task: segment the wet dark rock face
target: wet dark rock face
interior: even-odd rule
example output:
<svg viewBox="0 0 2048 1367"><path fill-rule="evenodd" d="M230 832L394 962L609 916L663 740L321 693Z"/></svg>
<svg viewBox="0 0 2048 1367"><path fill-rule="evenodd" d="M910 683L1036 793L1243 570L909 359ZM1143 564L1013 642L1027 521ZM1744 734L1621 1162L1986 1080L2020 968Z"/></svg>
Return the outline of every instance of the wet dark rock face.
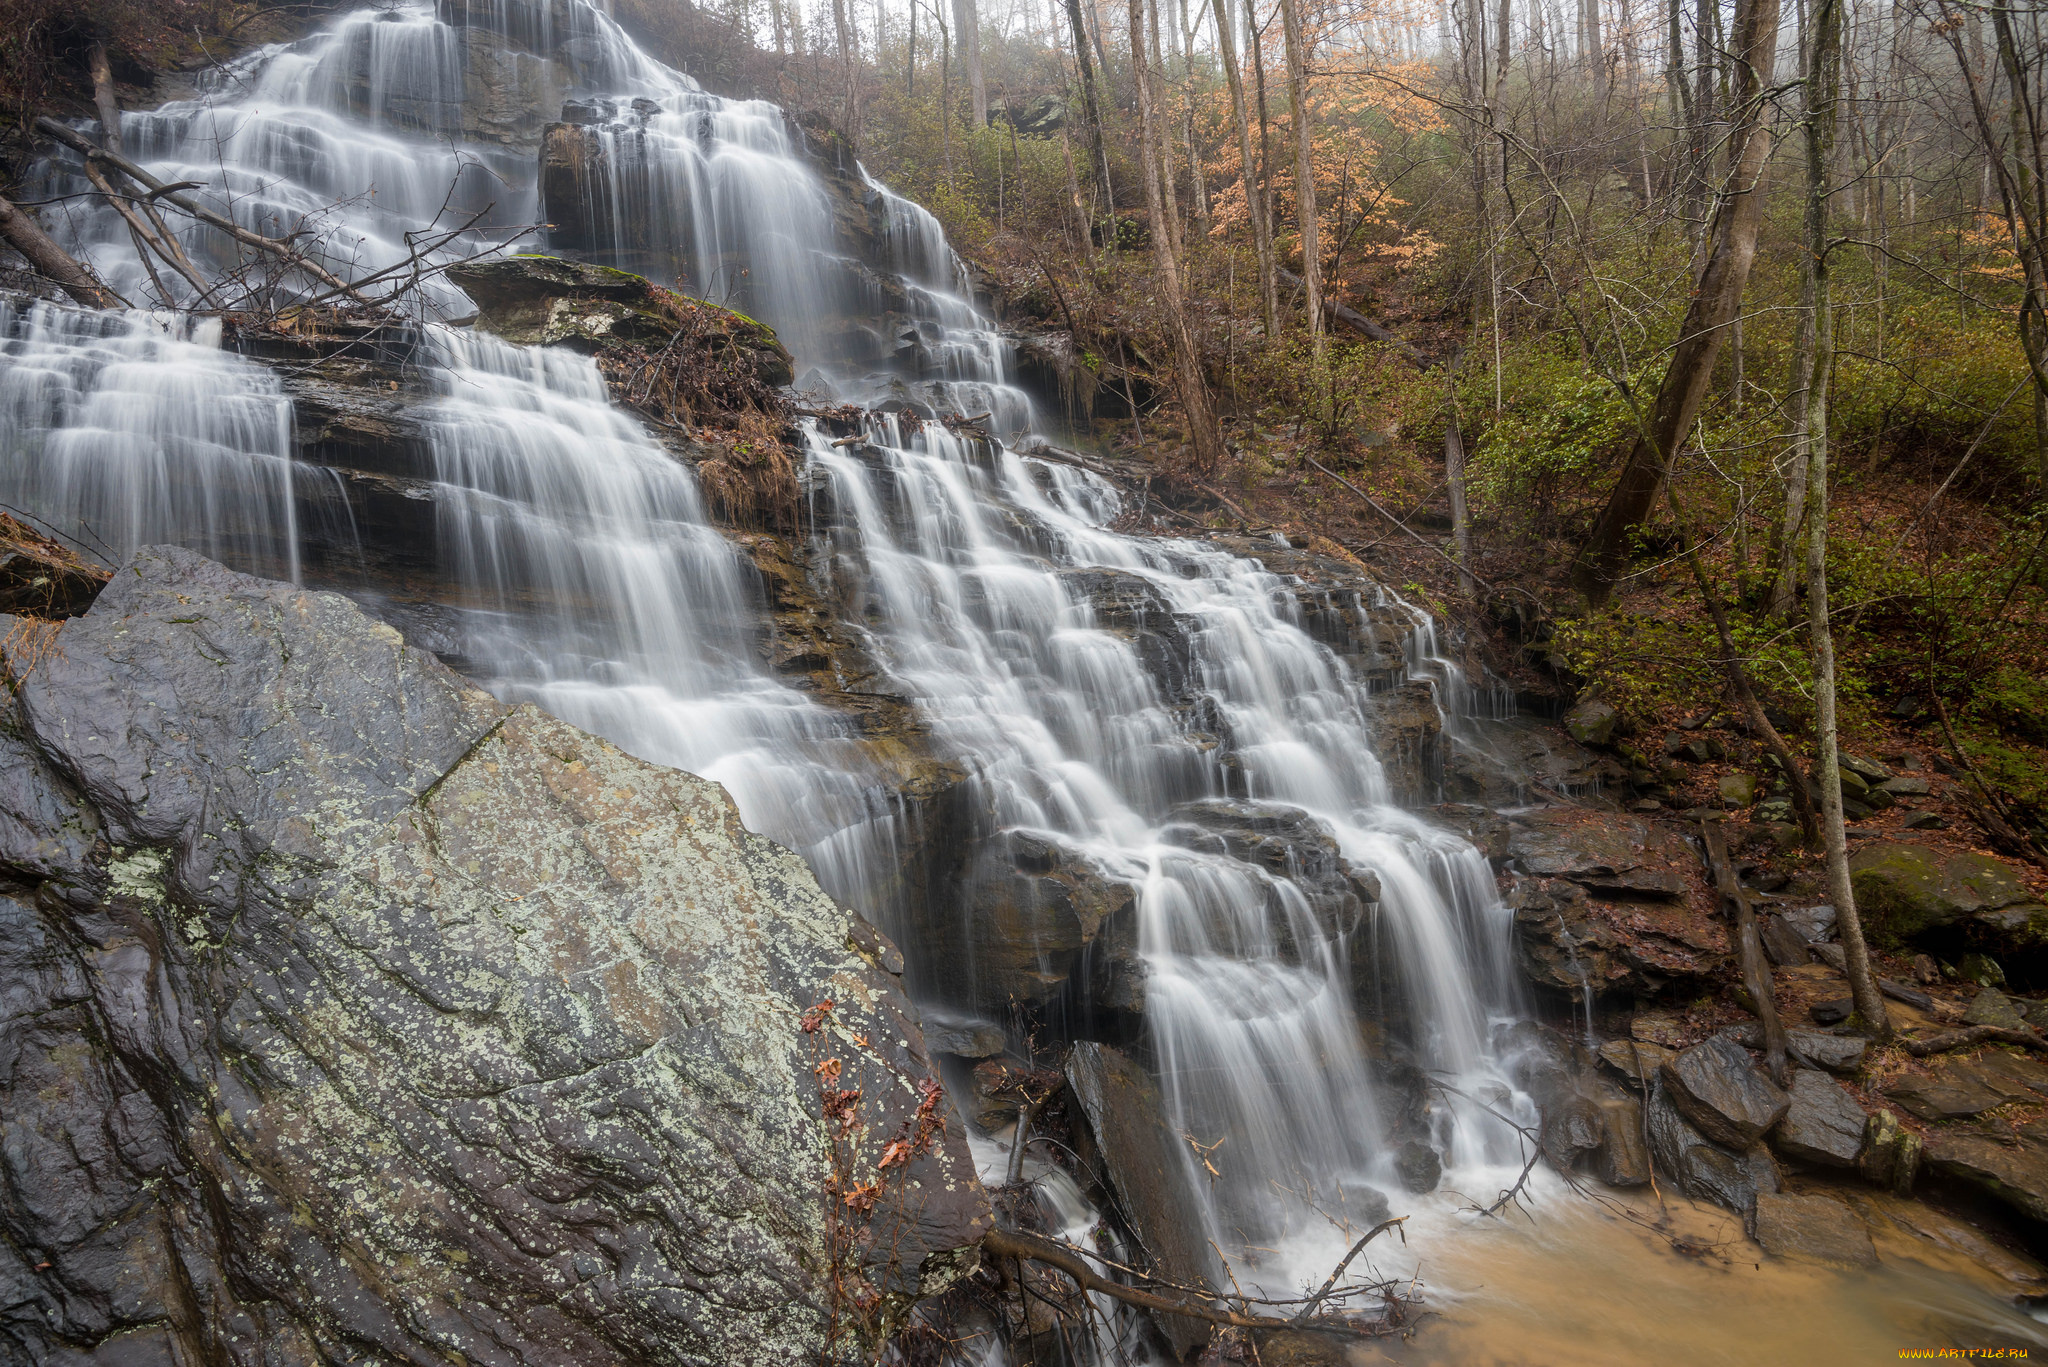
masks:
<svg viewBox="0 0 2048 1367"><path fill-rule="evenodd" d="M240 576L182 550L145 550L33 664L13 658L0 742L0 1359L66 1363L425 1361L538 1364L797 1362L824 1344L835 1258L828 1231L818 1056L840 1058L839 1086L862 1089L851 1179L870 1181L883 1142L913 1128L930 1071L893 945L822 893L796 855L746 831L715 784L638 761L529 707L503 707L339 598ZM935 1291L969 1268L989 1211L959 1136L941 1128L898 1180L884 1181L862 1272L898 1301ZM828 998L835 1006L822 1031L802 1031L800 1013Z"/></svg>
<svg viewBox="0 0 2048 1367"><path fill-rule="evenodd" d="M1157 1274L1179 1285L1219 1285L1221 1278L1214 1253L1203 1239L1202 1203L1186 1144L1170 1125L1157 1088L1146 1071L1117 1049L1083 1041L1072 1048L1065 1073L1085 1121L1081 1162L1116 1192L1129 1223ZM1163 1334L1182 1357L1208 1338L1208 1326L1185 1317L1162 1314L1154 1316Z"/></svg>
<svg viewBox="0 0 2048 1367"><path fill-rule="evenodd" d="M1715 1203L1743 1215L1746 1220L1753 1218L1759 1193L1776 1193L1780 1187L1779 1170L1768 1149L1760 1143L1743 1150L1730 1149L1707 1138L1678 1110L1660 1077L1652 1080L1647 1107L1646 1125L1650 1149L1658 1169L1672 1177L1687 1196Z"/></svg>
<svg viewBox="0 0 2048 1367"><path fill-rule="evenodd" d="M1700 865L1684 840L1668 828L1630 816L1556 808L1515 816L1497 841L1497 854L1519 877L1506 896L1515 916L1517 954L1528 977L1539 986L1575 999L1655 995L1676 983L1700 983L1716 978L1728 963L1729 947L1724 929L1690 912L1688 878Z"/></svg>

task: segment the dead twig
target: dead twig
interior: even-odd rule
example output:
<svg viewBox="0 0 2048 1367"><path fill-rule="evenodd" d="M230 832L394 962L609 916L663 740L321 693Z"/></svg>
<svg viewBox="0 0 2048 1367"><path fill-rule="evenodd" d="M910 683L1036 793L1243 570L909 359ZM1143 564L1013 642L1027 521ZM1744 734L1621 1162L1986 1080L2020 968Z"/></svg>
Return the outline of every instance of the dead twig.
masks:
<svg viewBox="0 0 2048 1367"><path fill-rule="evenodd" d="M1030 1232L997 1228L984 1235L981 1243L988 1254L1041 1263L1063 1272L1086 1292L1100 1294L1137 1307L1238 1328L1272 1330L1298 1329L1306 1326L1295 1320L1246 1313L1211 1304L1192 1297L1176 1297L1117 1282L1099 1273L1082 1252ZM1375 1337L1385 1332L1383 1326L1323 1318L1306 1325L1317 1330L1362 1338Z"/></svg>
<svg viewBox="0 0 2048 1367"><path fill-rule="evenodd" d="M1459 575L1472 580L1490 592L1494 590L1494 586L1457 562L1454 558L1399 520L1376 500L1357 486L1323 465L1313 457L1304 453L1303 458L1312 466L1347 489L1366 503L1385 520L1402 531L1417 543L1449 564Z"/></svg>

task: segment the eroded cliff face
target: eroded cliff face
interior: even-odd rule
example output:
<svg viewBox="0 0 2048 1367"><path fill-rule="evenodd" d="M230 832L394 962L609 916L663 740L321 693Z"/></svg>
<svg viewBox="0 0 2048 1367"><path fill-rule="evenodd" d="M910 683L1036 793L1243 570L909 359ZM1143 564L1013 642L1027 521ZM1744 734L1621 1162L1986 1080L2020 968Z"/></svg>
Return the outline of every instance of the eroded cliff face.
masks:
<svg viewBox="0 0 2048 1367"><path fill-rule="evenodd" d="M339 597L237 575L186 551L152 548L122 568L88 613L60 626L0 618L11 691L0 714L0 1359L76 1363L407 1361L540 1364L797 1362L969 1270L989 1210L957 1131L947 1128L893 945L824 894L795 854L747 831L717 784L639 761L530 707L503 706ZM901 1138L910 1157L877 1169L885 1144Z"/></svg>

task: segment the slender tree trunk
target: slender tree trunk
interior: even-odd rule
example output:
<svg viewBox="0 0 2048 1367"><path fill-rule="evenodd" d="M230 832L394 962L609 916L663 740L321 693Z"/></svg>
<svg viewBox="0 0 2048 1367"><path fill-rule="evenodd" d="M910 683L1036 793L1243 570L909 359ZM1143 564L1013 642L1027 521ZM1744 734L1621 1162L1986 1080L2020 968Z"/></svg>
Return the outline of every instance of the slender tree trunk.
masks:
<svg viewBox="0 0 2048 1367"><path fill-rule="evenodd" d="M919 8L918 0L911 0L909 11L906 69L906 99L914 99L917 58L917 20Z"/></svg>
<svg viewBox="0 0 2048 1367"><path fill-rule="evenodd" d="M979 42L977 0L952 0L954 12L954 31L966 71L972 103L974 129L986 127L988 122L988 107Z"/></svg>
<svg viewBox="0 0 2048 1367"><path fill-rule="evenodd" d="M1586 68L1592 80L1596 99L1604 98L1607 74L1603 42L1599 0L1580 0L1580 18L1582 54Z"/></svg>
<svg viewBox="0 0 2048 1367"><path fill-rule="evenodd" d="M1466 494L1465 452L1459 427L1459 417L1453 392L1451 408L1448 415L1444 447L1445 474L1452 514L1454 548L1458 564L1461 595L1469 601L1476 597L1477 585L1470 568L1471 556L1470 530Z"/></svg>
<svg viewBox="0 0 2048 1367"><path fill-rule="evenodd" d="M846 0L833 0L833 13L837 38L840 46L844 79L844 105L842 121L845 134L850 141L859 142L860 116L858 92L856 39L848 21Z"/></svg>
<svg viewBox="0 0 2048 1367"><path fill-rule="evenodd" d="M1256 100L1259 123L1258 161L1258 178L1261 211L1266 217L1266 234L1269 244L1275 242L1270 139L1270 119L1261 36L1255 13L1256 0L1245 0L1248 38L1256 86Z"/></svg>
<svg viewBox="0 0 2048 1367"><path fill-rule="evenodd" d="M1299 21L1296 0L1280 0L1296 152L1296 203L1308 321L1314 358L1320 371L1325 359L1326 343L1322 299L1323 290L1314 177L1312 116L1307 101L1308 84L1306 40Z"/></svg>
<svg viewBox="0 0 2048 1367"><path fill-rule="evenodd" d="M1175 346L1177 386L1187 421L1195 467L1206 474L1220 467L1224 451L1209 400L1199 352L1187 315L1179 265L1169 235L1159 229L1167 209L1161 187L1156 136L1158 117L1145 51L1144 0L1129 0L1130 40L1140 118L1141 159L1149 211L1155 226L1151 235L1160 293Z"/></svg>
<svg viewBox="0 0 2048 1367"><path fill-rule="evenodd" d="M1099 0L1089 0L1090 31L1106 86L1110 81L1110 63L1106 53L1106 46L1103 34L1103 20Z"/></svg>
<svg viewBox="0 0 2048 1367"><path fill-rule="evenodd" d="M1772 140L1764 120L1761 93L1771 85L1779 16L1779 0L1740 0L1737 29L1741 57L1734 109L1736 134L1729 184L1715 211L1711 250L1679 332L1679 340L1644 427L1635 442L1603 512L1574 569L1575 582L1595 605L1604 603L1628 564L1633 538L1654 507L1676 453L1691 430L1708 389L1723 340L1738 311L1753 260L1764 207L1761 180Z"/></svg>
<svg viewBox="0 0 2048 1367"><path fill-rule="evenodd" d="M1844 0L1815 0L1805 136L1807 168L1806 245L1813 300L1813 355L1807 408L1808 520L1807 559L1809 633L1815 680L1817 773L1827 880L1844 949L1852 997L1858 1014L1880 1039L1890 1038L1891 1024L1872 970L1849 872L1841 789L1836 704L1836 675L1826 569L1828 533L1828 400L1834 348L1828 244L1830 171L1839 103L1836 86L1840 62Z"/></svg>
<svg viewBox="0 0 2048 1367"><path fill-rule="evenodd" d="M1776 620L1791 620L1803 577L1806 504L1810 450L1808 438L1815 355L1818 266L1811 244L1824 239L1825 225L1814 221L1814 215L1825 213L1825 204L1810 193L1806 196L1798 321L1786 399L1790 418L1789 447L1784 475L1783 518L1775 538L1776 564L1767 613ZM1817 108L1825 102L1832 110L1833 90L1821 90L1823 75L1817 67L1813 24L1802 16L1801 37L1804 74L1804 121L1814 120ZM1829 7L1836 30L1832 38L1839 56L1839 0L1815 0ZM1812 138L1809 130L1806 155L1812 156Z"/></svg>
<svg viewBox="0 0 2048 1367"><path fill-rule="evenodd" d="M1088 35L1080 0L1065 0L1066 9L1073 33L1076 61L1079 70L1088 129L1091 160L1091 180L1099 179L1103 189L1105 213L1113 215L1115 207L1113 188L1109 176L1104 146L1102 121L1094 74L1090 64Z"/></svg>
<svg viewBox="0 0 2048 1367"><path fill-rule="evenodd" d="M1210 228L1210 207L1205 175L1198 146L1195 119L1195 87L1193 65L1196 23L1191 21L1188 0L1177 0L1181 32L1183 141L1190 171L1194 218L1202 236L1206 236ZM1198 3L1195 13L1198 18L1200 12Z"/></svg>
<svg viewBox="0 0 2048 1367"><path fill-rule="evenodd" d="M947 185L950 189L954 182L954 167L951 139L953 116L950 87L950 64L951 48L950 33L943 16L934 13L940 26L941 44L941 79L940 122L942 138L942 156Z"/></svg>
<svg viewBox="0 0 2048 1367"><path fill-rule="evenodd" d="M1685 79L1686 69L1682 22L1684 0L1669 0L1667 11L1668 27L1666 39L1667 66L1666 75L1670 113L1680 129L1677 140L1679 152L1672 166L1673 188L1674 192L1686 183L1687 166L1691 151L1691 132L1694 122L1690 89Z"/></svg>
<svg viewBox="0 0 2048 1367"><path fill-rule="evenodd" d="M1166 103L1161 92L1165 48L1162 43L1157 0L1146 0L1145 7L1150 37L1150 52L1160 60L1143 74L1151 93L1157 120L1157 151L1162 192L1166 210L1166 221L1176 256L1185 260L1185 246L1176 188L1177 179L1171 121L1165 115Z"/></svg>
<svg viewBox="0 0 2048 1367"><path fill-rule="evenodd" d="M1243 186L1259 274L1260 294L1265 335L1269 341L1278 336L1278 294L1270 226L1256 172L1244 84L1237 60L1227 0L1214 0L1220 51L1230 90L1238 136Z"/></svg>

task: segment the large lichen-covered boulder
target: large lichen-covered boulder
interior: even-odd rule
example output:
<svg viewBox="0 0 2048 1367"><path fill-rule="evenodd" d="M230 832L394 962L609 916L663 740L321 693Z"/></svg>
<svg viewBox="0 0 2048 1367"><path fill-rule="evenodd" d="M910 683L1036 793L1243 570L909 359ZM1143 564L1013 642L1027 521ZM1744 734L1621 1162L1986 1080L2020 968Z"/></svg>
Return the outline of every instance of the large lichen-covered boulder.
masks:
<svg viewBox="0 0 2048 1367"><path fill-rule="evenodd" d="M1996 952L2038 955L2048 951L2048 910L2006 864L1990 856L1895 842L1874 842L1857 850L1850 858L1850 874L1859 907L1869 916L1875 934L1886 941L1923 944L1941 951L1968 947Z"/></svg>
<svg viewBox="0 0 2048 1367"><path fill-rule="evenodd" d="M822 893L795 854L747 831L716 784L639 761L530 707L504 707L339 598L237 575L185 551L153 548L123 567L85 616L11 638L0 752L0 1359L44 1362L703 1364L813 1361L834 1321L853 1331L969 1269L989 1208L935 1085L889 942Z"/></svg>

